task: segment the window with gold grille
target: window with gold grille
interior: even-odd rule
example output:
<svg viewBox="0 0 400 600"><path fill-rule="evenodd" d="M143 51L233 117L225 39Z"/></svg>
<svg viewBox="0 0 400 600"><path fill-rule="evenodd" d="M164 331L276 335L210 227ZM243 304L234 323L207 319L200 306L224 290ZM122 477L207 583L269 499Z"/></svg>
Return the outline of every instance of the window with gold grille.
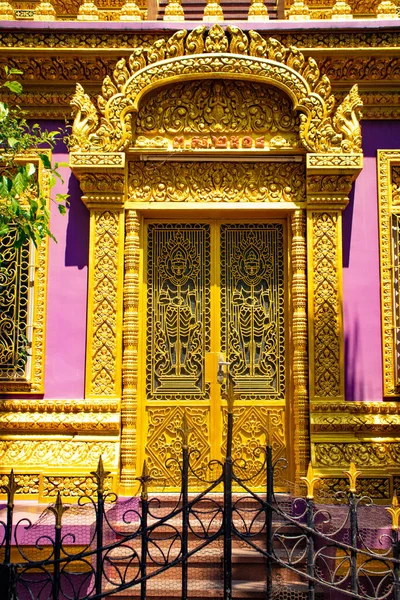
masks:
<svg viewBox="0 0 400 600"><path fill-rule="evenodd" d="M33 285L32 268L30 262L33 257L33 252L30 248L30 244L27 240L21 247L16 248L15 243L17 235L16 228L11 227L10 231L1 240L0 265L0 377L1 381L25 380L29 378L31 348L32 342L32 314L30 310Z"/></svg>
<svg viewBox="0 0 400 600"><path fill-rule="evenodd" d="M19 248L15 248L16 229L11 226L9 232L0 238L0 394L39 394L44 392L45 325L48 242L45 238L37 248L30 242L26 242ZM30 157L28 161L37 163L41 180L42 190L49 200L48 173L43 170L37 159Z"/></svg>

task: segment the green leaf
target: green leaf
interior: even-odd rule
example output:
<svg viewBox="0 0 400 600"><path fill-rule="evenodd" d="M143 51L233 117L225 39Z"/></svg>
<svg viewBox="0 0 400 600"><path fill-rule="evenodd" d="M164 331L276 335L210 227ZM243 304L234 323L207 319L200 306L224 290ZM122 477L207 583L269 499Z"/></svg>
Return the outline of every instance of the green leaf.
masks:
<svg viewBox="0 0 400 600"><path fill-rule="evenodd" d="M22 75L23 73L23 71L17 68L12 67L9 71L8 70L8 67L7 70L8 71L10 75Z"/></svg>
<svg viewBox="0 0 400 600"><path fill-rule="evenodd" d="M9 110L6 104L2 102L0 102L0 121L4 121L7 117L9 114Z"/></svg>
<svg viewBox="0 0 400 600"><path fill-rule="evenodd" d="M12 183L15 193L20 195L24 192L28 184L25 172L22 170L17 173L13 179Z"/></svg>
<svg viewBox="0 0 400 600"><path fill-rule="evenodd" d="M44 168L49 169L51 169L52 168L50 159L49 159L48 155L43 153L39 153L39 156L43 163Z"/></svg>
<svg viewBox="0 0 400 600"><path fill-rule="evenodd" d="M67 214L66 213L66 209L65 205L61 204L59 204L58 207L59 213L63 215Z"/></svg>
<svg viewBox="0 0 400 600"><path fill-rule="evenodd" d="M28 177L31 177L36 171L36 166L32 163L28 163L26 166L26 173Z"/></svg>
<svg viewBox="0 0 400 600"><path fill-rule="evenodd" d="M23 89L22 84L16 81L5 81L2 86L7 88L14 93L19 94L22 92Z"/></svg>

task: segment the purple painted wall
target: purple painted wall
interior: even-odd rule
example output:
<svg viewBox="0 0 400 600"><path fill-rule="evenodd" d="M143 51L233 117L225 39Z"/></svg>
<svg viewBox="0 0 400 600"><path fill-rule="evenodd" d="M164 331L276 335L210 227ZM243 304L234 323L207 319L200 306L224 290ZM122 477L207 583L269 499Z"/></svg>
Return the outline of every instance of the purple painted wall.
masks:
<svg viewBox="0 0 400 600"><path fill-rule="evenodd" d="M364 168L355 183L350 203L343 215L343 286L344 308L346 400L382 400L382 357L381 332L380 279L378 212L377 167L376 163L377 149L399 148L400 132L400 123L367 121L362 124L364 159Z"/></svg>
<svg viewBox="0 0 400 600"><path fill-rule="evenodd" d="M58 182L52 193L70 193L70 206L67 216L60 215L56 205L52 202L51 213L51 229L58 242L49 241L49 260L47 306L46 355L45 376L45 398L84 398L84 388L86 331L87 286L88 243L89 239L89 213L80 199L81 194L78 182L68 168L60 168L65 183ZM59 144L52 155L55 162L68 162L68 153L64 144ZM58 125L53 122L41 124L48 129L56 129Z"/></svg>

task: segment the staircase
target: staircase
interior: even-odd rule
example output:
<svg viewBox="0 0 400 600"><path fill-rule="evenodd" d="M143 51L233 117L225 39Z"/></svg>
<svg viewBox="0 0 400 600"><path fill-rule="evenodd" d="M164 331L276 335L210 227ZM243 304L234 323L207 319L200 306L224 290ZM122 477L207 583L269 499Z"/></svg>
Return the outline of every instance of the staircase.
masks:
<svg viewBox="0 0 400 600"><path fill-rule="evenodd" d="M188 561L188 599L193 600L215 599L223 598L223 538L220 537L209 545L193 554ZM232 566L232 592L234 600L260 600L266 598L266 558L243 541L233 537ZM162 564L163 556L169 555L169 561L179 554L180 542L177 538L181 532L181 515L154 529L154 544L149 543L149 559L146 573L151 573L161 568L154 563ZM182 592L181 583L182 566L180 565L170 568L147 581L146 598L150 600L170 600L181 597ZM307 600L307 585L289 570L275 565L273 571L273 600ZM190 552L201 544L205 526L209 536L220 529L222 521L222 514L218 513L213 514L213 501L220 503L219 495L214 495L210 502L210 495L200 508L204 517L201 521L191 517L188 544ZM125 573L126 580L134 578L135 566L129 563L129 551L126 546L114 550L109 564L105 565L107 581L117 581L120 573ZM243 507L248 515L249 522L244 524L240 517L233 516L235 527L242 529L249 526L251 521L257 530L251 540L260 547L265 547L264 515L256 516L261 506L248 497ZM166 515L175 508L176 497L171 496L163 498L162 505L157 511L157 517ZM126 591L111 596L122 600L140 597L140 586L135 586ZM128 527L120 523L117 528L121 533L128 533ZM282 552L282 558L288 559L283 550L278 547L274 549L278 557ZM276 520L272 526L282 528L282 522ZM140 551L140 540L134 543L135 550ZM158 521L149 517L148 525ZM110 590L111 586L107 584L105 589ZM134 547L130 541L127 545Z"/></svg>
<svg viewBox="0 0 400 600"><path fill-rule="evenodd" d="M238 2L234 2L227 0L220 0L221 7L224 15L224 20L228 22L233 21L247 21L248 17L248 12L250 4L250 0L242 0ZM205 0L182 0L182 5L185 16L185 21L202 21L203 17L204 8L206 4ZM277 19L277 4L276 0L265 0L265 6L267 7L270 19ZM163 20L165 7L168 4L168 0L160 0L158 9L157 20Z"/></svg>

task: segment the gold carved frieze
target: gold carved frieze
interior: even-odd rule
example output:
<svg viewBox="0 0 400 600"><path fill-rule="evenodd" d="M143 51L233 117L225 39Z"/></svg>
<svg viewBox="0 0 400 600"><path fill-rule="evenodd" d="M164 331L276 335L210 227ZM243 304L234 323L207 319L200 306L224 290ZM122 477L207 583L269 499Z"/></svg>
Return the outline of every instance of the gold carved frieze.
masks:
<svg viewBox="0 0 400 600"><path fill-rule="evenodd" d="M146 455L151 483L151 489L167 489L179 485L181 475L180 464L182 453L182 431L184 408L177 406L149 407L147 411L148 423L147 432ZM187 407L185 411L190 435L188 439L189 449L195 449L191 463L199 475L207 477L208 465L210 458L210 442L209 438L210 424L209 408L205 407ZM198 487L199 481L195 476L189 474L189 482L191 486Z"/></svg>
<svg viewBox="0 0 400 600"><path fill-rule="evenodd" d="M103 398L100 400L95 398L75 399L70 399L30 398L28 399L6 399L1 401L0 408L1 413L2 412L50 413L54 415L60 414L95 413L114 413L119 411L119 404L118 400L111 398Z"/></svg>
<svg viewBox="0 0 400 600"><path fill-rule="evenodd" d="M363 155L360 153L338 155L325 153L316 154L312 154L307 154L306 161L307 159L307 169L320 169L321 171L324 169L329 169L329 172L336 172L343 169L347 170L351 173L351 168L360 171L363 166Z"/></svg>
<svg viewBox="0 0 400 600"><path fill-rule="evenodd" d="M83 432L118 433L120 426L120 419L118 413L102 412L98 413L92 412L89 413L85 412L68 414L64 413L38 412L2 412L0 414L0 432L5 433L13 433L19 431L42 433L47 431L57 433Z"/></svg>
<svg viewBox="0 0 400 600"><path fill-rule="evenodd" d="M125 164L125 154L121 152L101 152L91 153L89 152L80 154L76 153L71 154L71 166L79 168L89 168L94 169L97 167L119 167L123 168ZM80 135L82 139L88 134L88 130L83 126L80 130Z"/></svg>
<svg viewBox="0 0 400 600"><path fill-rule="evenodd" d="M335 112L329 77L321 73L315 60L306 57L295 47L286 48L276 39L265 39L255 31L244 33L239 28L230 26L225 31L216 23L209 31L203 25L191 31L180 30L167 40L158 40L148 49L137 47L128 60L123 58L118 61L111 77L107 76L103 82L102 93L98 98L99 115L89 97L79 85L72 101L75 116L71 148L74 153L92 151L96 149L104 151L123 151L130 145L133 133L132 122L132 113L137 111L142 97L151 90L173 83L195 79L240 79L244 81L264 83L278 87L291 98L300 114L299 136L303 147L310 152L349 153L360 152L359 124L361 101L355 85ZM83 127L86 131L85 136L80 135Z"/></svg>
<svg viewBox="0 0 400 600"><path fill-rule="evenodd" d="M340 397L343 393L343 379L341 371L342 360L341 327L341 316L339 268L339 225L340 213L330 212L311 212L309 220L309 231L312 241L310 245L310 258L309 276L312 293L310 300L312 317L310 321L310 327L312 331L312 347L310 360L312 379L312 397Z"/></svg>
<svg viewBox="0 0 400 600"><path fill-rule="evenodd" d="M63 497L74 498L78 498L82 496L88 496L92 497L96 495L98 483L96 479L93 475L75 475L61 476L45 475L41 477L41 497L46 498L57 496L59 492ZM113 478L109 476L104 479L104 492L109 494L112 490L113 484Z"/></svg>
<svg viewBox="0 0 400 600"><path fill-rule="evenodd" d="M310 428L312 433L330 433L339 432L344 433L346 432L351 433L355 432L360 433L365 433L385 435L390 436L400 434L400 415L381 415L378 417L374 414L327 414L312 414Z"/></svg>
<svg viewBox="0 0 400 600"><path fill-rule="evenodd" d="M7 50L21 49L42 50L68 49L75 50L96 48L101 49L131 51L132 48L142 47L146 49L151 47L154 42L154 34L148 33L138 34L125 31L115 33L111 31L92 32L86 31L64 32L60 23L60 30L52 30L48 32L22 31L15 30L11 31L5 30L0 34L0 48ZM302 30L284 32L274 31L275 38L285 47L295 46L301 49L330 49L335 48L344 49L375 48L400 48L400 34L396 31L378 28L372 33L366 30L356 31L353 28L349 31L325 31L320 29L312 31ZM158 34L157 39L168 40L167 36ZM263 39L267 38L268 34L262 34Z"/></svg>
<svg viewBox="0 0 400 600"><path fill-rule="evenodd" d="M83 55L78 57L69 55L51 56L35 56L31 54L28 56L22 56L18 58L5 56L0 57L0 68L7 64L11 68L22 70L25 80L44 81L52 82L57 81L79 82L77 81L97 82L101 83L107 75L111 73L115 62L115 58L97 54L95 58Z"/></svg>
<svg viewBox="0 0 400 600"><path fill-rule="evenodd" d="M103 211L93 210L91 214L91 248L92 261L89 276L91 295L89 301L89 326L87 364L87 396L120 396L120 342L121 338L120 323L120 295L119 285L122 273L122 266L119 261L121 249L122 225L122 211Z"/></svg>
<svg viewBox="0 0 400 600"><path fill-rule="evenodd" d="M300 122L299 116L293 109L289 98L276 89L253 82L213 80L191 82L161 89L144 103L137 114L135 132L132 146L137 147L161 147L195 149L283 148L300 149L301 145L298 133Z"/></svg>
<svg viewBox="0 0 400 600"><path fill-rule="evenodd" d="M105 192L123 194L124 190L124 173L92 173L83 173L79 175L79 180L82 191L86 195L95 193L100 194Z"/></svg>
<svg viewBox="0 0 400 600"><path fill-rule="evenodd" d="M384 478L374 477L368 478L358 477L356 483L356 495L364 496L376 500L388 500L392 498L391 487L391 482L389 477ZM334 477L332 478L322 477L317 487L317 500L324 501L331 500L336 497L337 492L347 492L349 488L349 479L342 477Z"/></svg>
<svg viewBox="0 0 400 600"><path fill-rule="evenodd" d="M118 463L118 456L119 444L114 441L98 441L58 440L38 439L26 440L16 439L8 440L2 439L0 443L0 463L3 468L13 468L17 471L20 466L25 467L77 467L86 468L96 466L101 454L104 464L115 468Z"/></svg>
<svg viewBox="0 0 400 600"><path fill-rule="evenodd" d="M316 464L321 467L348 467L350 462L354 462L359 469L368 468L386 468L399 467L400 463L400 443L396 442L385 441L383 442L357 442L353 443L327 442L315 443L314 448Z"/></svg>
<svg viewBox="0 0 400 600"><path fill-rule="evenodd" d="M39 493L40 485L40 474L35 473L31 474L32 473L26 474L22 473L20 474L15 474L15 481L17 485L16 494L17 495L33 494L37 495ZM0 493L5 493L5 486L7 486L9 482L8 474L3 474L5 475L0 475Z"/></svg>
<svg viewBox="0 0 400 600"><path fill-rule="evenodd" d="M129 167L128 200L135 202L294 202L305 202L305 168L303 163L251 163L239 162L234 164L221 162L166 162L162 163L146 162L131 162Z"/></svg>

